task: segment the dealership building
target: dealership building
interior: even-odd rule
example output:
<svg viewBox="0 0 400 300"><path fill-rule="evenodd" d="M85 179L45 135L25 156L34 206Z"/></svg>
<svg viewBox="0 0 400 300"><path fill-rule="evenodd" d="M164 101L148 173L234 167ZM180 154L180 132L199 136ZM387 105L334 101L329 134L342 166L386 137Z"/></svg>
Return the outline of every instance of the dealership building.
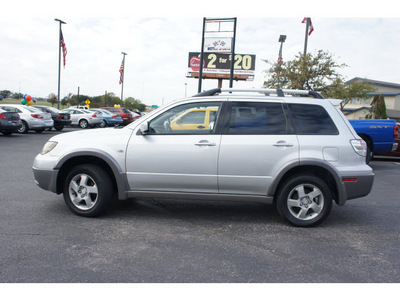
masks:
<svg viewBox="0 0 400 300"><path fill-rule="evenodd" d="M367 81L375 90L367 95L370 96L366 99L353 99L343 108L343 112L348 119L365 119L365 117L370 111L371 106L370 104L374 96L378 95L382 95L384 96L387 113L388 118L393 119L400 122L400 84L380 81L363 78L355 77L347 82L362 81Z"/></svg>

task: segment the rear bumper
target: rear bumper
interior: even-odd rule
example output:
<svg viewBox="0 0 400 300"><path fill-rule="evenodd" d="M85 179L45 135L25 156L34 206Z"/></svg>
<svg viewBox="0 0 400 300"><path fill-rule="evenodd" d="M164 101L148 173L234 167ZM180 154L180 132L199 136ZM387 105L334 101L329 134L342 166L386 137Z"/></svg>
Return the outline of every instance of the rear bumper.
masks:
<svg viewBox="0 0 400 300"><path fill-rule="evenodd" d="M28 122L28 125L29 129L36 130L36 129L38 130L42 129L49 128L53 127L54 123L54 122L52 119L48 120L42 120L38 119L40 120L33 120Z"/></svg>
<svg viewBox="0 0 400 300"><path fill-rule="evenodd" d="M342 177L342 183L344 187L346 200L349 200L366 196L371 192L374 180L374 173L369 174L371 175L365 175L353 177ZM343 205L344 204L344 200L343 203L339 203L339 205Z"/></svg>
<svg viewBox="0 0 400 300"><path fill-rule="evenodd" d="M16 122L12 121L7 121L9 122L5 122L1 123L0 127L0 131L12 132L16 132L22 125L21 121Z"/></svg>
<svg viewBox="0 0 400 300"><path fill-rule="evenodd" d="M60 125L65 126L67 126L71 125L72 121L71 120L61 119L54 119L54 126Z"/></svg>

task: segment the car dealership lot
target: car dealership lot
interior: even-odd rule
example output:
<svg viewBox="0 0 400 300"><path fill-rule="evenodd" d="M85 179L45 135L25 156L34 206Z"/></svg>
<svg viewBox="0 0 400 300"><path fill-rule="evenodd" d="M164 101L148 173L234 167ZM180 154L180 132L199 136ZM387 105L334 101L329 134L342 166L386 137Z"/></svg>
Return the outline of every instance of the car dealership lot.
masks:
<svg viewBox="0 0 400 300"><path fill-rule="evenodd" d="M0 135L0 242L0 282L400 282L400 241L399 236L400 220L399 216L400 204L397 188L400 175L400 159L378 159L370 163L375 173L375 182L371 194L364 198L348 201L344 208L334 205L330 217L317 228L295 228L284 222L272 204L222 202L138 199L134 201L119 202L111 213L99 218L84 218L73 215L64 204L62 196L42 190L34 182L31 167L34 158L48 138L60 132L46 131L40 134L30 132L24 135L16 134L8 137ZM63 132L79 130L75 128L65 128Z"/></svg>

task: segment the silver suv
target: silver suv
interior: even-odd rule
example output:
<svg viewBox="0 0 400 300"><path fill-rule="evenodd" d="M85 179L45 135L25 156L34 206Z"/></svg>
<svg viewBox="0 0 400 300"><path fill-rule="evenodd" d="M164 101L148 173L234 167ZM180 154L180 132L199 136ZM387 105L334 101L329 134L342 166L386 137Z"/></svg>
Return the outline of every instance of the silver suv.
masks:
<svg viewBox="0 0 400 300"><path fill-rule="evenodd" d="M338 205L344 205L347 200L365 196L371 191L374 177L372 170L365 162L366 144L355 132L338 107L340 100L324 99L317 93L309 91L277 90L229 90L214 89L173 103L144 116L129 126L63 134L52 137L44 146L42 152L35 157L33 168L36 183L42 188L59 194L63 193L66 205L77 215L90 217L99 215L108 209L116 198L122 200L138 197L152 197L247 201L257 201L275 203L280 214L293 225L306 227L320 224L328 216L334 200Z"/></svg>

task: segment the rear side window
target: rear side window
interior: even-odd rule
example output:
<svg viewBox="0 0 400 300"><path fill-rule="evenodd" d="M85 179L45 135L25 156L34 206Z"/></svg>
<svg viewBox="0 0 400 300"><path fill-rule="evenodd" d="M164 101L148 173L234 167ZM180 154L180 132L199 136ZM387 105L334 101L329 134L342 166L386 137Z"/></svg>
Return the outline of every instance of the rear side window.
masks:
<svg viewBox="0 0 400 300"><path fill-rule="evenodd" d="M270 103L248 102L232 102L232 108L230 117L228 133L231 134L244 134L248 135L255 134L264 134L268 135L281 134L289 134L293 133L292 128L287 121L287 118L281 103Z"/></svg>
<svg viewBox="0 0 400 300"><path fill-rule="evenodd" d="M318 105L304 104L289 104L289 108L292 116L295 130L296 134L301 135L338 135L339 133L333 121L329 115L323 107Z"/></svg>

